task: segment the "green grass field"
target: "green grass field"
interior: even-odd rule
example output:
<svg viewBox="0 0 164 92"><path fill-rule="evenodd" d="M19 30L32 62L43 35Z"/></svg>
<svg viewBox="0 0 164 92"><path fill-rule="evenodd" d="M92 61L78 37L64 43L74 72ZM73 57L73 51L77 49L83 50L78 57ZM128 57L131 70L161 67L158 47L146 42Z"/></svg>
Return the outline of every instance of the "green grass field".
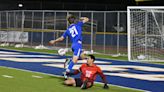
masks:
<svg viewBox="0 0 164 92"><path fill-rule="evenodd" d="M101 84L97 84L97 83L91 88L86 90L82 90L78 87L74 87L68 86L63 85L63 78L54 76L52 75L38 73L27 71L18 70L10 68L2 67L0 67L0 92L101 92L99 91L104 92L143 92L141 91L135 90L124 88L119 87L111 85L108 85L111 87L107 90L102 88L103 85ZM3 75L6 75L14 77L12 78L4 77ZM42 78L37 78L32 76L39 76Z"/></svg>

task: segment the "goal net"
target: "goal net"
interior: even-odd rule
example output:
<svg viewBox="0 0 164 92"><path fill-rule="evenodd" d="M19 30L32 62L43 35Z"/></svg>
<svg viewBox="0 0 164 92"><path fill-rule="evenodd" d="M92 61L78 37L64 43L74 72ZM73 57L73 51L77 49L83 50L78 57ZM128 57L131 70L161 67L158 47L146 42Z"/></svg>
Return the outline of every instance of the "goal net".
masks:
<svg viewBox="0 0 164 92"><path fill-rule="evenodd" d="M128 57L129 61L164 61L164 7L148 7L144 6L146 7L129 7L128 6L127 11L128 17L127 15L128 25Z"/></svg>

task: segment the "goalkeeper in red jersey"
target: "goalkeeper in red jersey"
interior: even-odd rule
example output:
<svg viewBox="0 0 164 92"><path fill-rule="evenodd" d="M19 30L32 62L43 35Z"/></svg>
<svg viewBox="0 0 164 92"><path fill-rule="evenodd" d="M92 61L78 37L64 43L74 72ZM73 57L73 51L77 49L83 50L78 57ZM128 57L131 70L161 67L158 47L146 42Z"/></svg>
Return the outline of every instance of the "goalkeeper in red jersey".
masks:
<svg viewBox="0 0 164 92"><path fill-rule="evenodd" d="M98 66L94 64L95 58L93 55L89 55L88 60L87 58L87 62L86 64L82 64L80 68L79 69L74 71L74 72L67 73L68 76L75 75L79 73L81 73L81 74L80 78L70 78L64 81L64 84L67 85L79 87L81 87L81 89L86 89L92 87L96 78L97 75L100 75L104 83L104 84L103 88L106 89L110 88L108 87L106 78L102 71Z"/></svg>

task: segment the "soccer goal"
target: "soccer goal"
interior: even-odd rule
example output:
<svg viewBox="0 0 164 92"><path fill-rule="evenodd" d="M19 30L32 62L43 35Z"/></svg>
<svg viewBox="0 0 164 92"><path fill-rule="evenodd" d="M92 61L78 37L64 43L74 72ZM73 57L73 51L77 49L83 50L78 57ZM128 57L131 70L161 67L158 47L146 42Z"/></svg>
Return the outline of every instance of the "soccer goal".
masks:
<svg viewBox="0 0 164 92"><path fill-rule="evenodd" d="M139 6L132 6L127 8L127 12L128 30L128 60L131 61L164 61L164 7L153 7L143 6L145 7Z"/></svg>

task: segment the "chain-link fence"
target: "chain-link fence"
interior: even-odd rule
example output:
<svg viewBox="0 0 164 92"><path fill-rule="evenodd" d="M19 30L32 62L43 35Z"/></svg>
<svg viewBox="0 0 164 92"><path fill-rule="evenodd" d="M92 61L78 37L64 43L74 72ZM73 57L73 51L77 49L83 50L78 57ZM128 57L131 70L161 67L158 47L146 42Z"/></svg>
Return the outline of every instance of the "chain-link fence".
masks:
<svg viewBox="0 0 164 92"><path fill-rule="evenodd" d="M20 43L31 47L40 45L47 46L49 41L53 39L55 39L61 36L64 31L66 30L69 25L67 21L66 22L66 17L68 14L72 14L76 16L78 18L83 17L87 17L91 20L85 24L84 23L83 30L83 49L106 54L119 54L117 53L126 54L127 52L127 13L124 11L66 11L34 10L14 10L10 11L0 11L0 40L1 44L4 43L14 44L13 45ZM54 46L59 47L66 47L66 48L70 47L71 43L68 38L64 41L59 43L54 45Z"/></svg>

